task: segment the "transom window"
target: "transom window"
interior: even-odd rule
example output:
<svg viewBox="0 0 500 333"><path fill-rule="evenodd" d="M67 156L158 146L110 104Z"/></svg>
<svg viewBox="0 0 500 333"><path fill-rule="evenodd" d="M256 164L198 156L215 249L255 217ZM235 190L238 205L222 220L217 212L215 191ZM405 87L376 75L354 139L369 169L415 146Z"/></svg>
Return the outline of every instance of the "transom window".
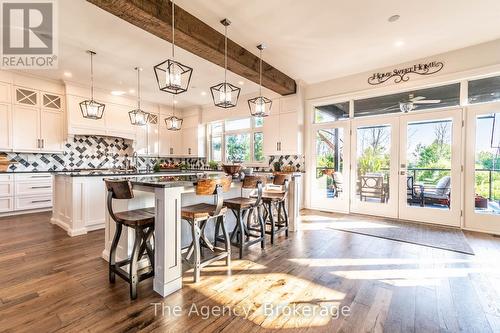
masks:
<svg viewBox="0 0 500 333"><path fill-rule="evenodd" d="M263 134L262 130L263 122L262 118L254 118L249 117L215 122L208 124L209 152L209 158L214 161L221 162L235 162L260 163L264 161L263 148Z"/></svg>

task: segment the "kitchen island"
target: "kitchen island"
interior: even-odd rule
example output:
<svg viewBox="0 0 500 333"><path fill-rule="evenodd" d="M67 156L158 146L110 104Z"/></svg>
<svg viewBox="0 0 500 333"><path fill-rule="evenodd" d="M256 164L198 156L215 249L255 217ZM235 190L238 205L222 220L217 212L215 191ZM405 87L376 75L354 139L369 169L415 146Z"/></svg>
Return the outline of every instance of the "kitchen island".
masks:
<svg viewBox="0 0 500 333"><path fill-rule="evenodd" d="M152 202L155 207L155 274L153 284L154 290L164 297L182 288L182 269L181 248L189 244L191 240L187 224L181 221L181 207L199 203L213 203L213 196L200 196L195 194L195 183L199 177L220 178L224 176L220 174L205 174L203 175L161 176L151 177L139 177L131 179L135 197L119 207L113 206L119 210L130 210L142 207L152 206ZM118 246L117 255L120 258L120 249L122 258L131 252L132 232L128 232ZM292 179L288 200L289 211L297 213L290 214L295 222L298 212L295 200L289 199L296 197L294 177ZM106 247L103 254L104 258L108 254L114 231L114 222L107 216ZM224 199L241 196L241 181L233 180L230 190L224 194ZM233 214L227 213L226 220L230 231L235 222ZM213 234L213 226L207 226L207 234ZM295 226L290 225L290 230L294 230Z"/></svg>

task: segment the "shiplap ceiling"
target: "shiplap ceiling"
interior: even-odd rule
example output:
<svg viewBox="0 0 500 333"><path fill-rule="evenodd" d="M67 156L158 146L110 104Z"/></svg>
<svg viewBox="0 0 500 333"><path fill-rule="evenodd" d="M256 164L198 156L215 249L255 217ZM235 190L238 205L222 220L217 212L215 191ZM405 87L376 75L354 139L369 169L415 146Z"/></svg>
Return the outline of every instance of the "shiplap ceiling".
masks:
<svg viewBox="0 0 500 333"><path fill-rule="evenodd" d="M230 38L257 55L256 45L263 41L269 46L264 55L266 61L293 78L309 83L313 83L388 66L500 38L500 0L426 0L412 1L390 0L378 1L356 0L310 0L306 1L288 0L176 0L177 4L208 24L222 32L221 19L225 17L231 19ZM56 71L35 71L38 75L68 80L83 84L88 83L88 58L84 51L90 48L99 53L95 59L95 84L102 89L128 91L136 86L133 68L138 65L144 68L142 89L144 98L150 101L170 104L171 96L158 91L153 76L153 66L170 56L170 44L82 0L58 1L60 32L60 69ZM209 87L221 81L223 74L221 68L187 52L178 50L178 59L194 68L192 89L178 97L180 107L210 104ZM236 84L242 80L243 95L257 91L257 85L236 75L230 75L230 81ZM395 14L401 15L400 19L392 24L387 21L388 17ZM63 76L64 71L69 71L74 75L69 79Z"/></svg>

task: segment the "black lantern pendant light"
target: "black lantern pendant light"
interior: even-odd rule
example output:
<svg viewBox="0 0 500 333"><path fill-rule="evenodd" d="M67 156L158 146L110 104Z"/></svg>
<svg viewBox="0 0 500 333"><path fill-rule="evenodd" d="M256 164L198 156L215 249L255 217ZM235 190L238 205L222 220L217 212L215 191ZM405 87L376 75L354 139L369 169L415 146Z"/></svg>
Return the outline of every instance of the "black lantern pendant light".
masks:
<svg viewBox="0 0 500 333"><path fill-rule="evenodd" d="M94 99L93 72L93 57L96 53L94 51L88 50L87 53L90 54L90 59L91 93L91 99L83 101L79 103L81 112L84 118L96 120L101 119L103 115L105 107L105 104L97 102Z"/></svg>
<svg viewBox="0 0 500 333"><path fill-rule="evenodd" d="M140 86L140 73L143 69L135 66L135 70L137 71L137 106L138 104L137 109L130 111L129 114L130 121L132 125L141 126L143 126L147 124L149 119L149 113L142 110L141 107Z"/></svg>
<svg viewBox="0 0 500 333"><path fill-rule="evenodd" d="M220 21L225 28L225 47L224 70L224 82L216 85L210 88L212 96L215 106L223 108L228 108L235 107L237 104L241 89L227 82L227 28L231 23L228 19L224 19Z"/></svg>
<svg viewBox="0 0 500 333"><path fill-rule="evenodd" d="M187 91L188 89L193 69L180 63L180 62L175 61L175 22L174 1L172 0L172 7L171 11L172 17L172 59L169 59L155 66L154 65L155 76L160 90L166 92L173 94L179 94Z"/></svg>
<svg viewBox="0 0 500 333"><path fill-rule="evenodd" d="M250 109L250 112L253 117L264 117L269 116L272 105L272 100L266 97L262 96L262 52L265 48L265 44L261 44L256 47L260 50L259 73L259 96L248 100L248 104Z"/></svg>
<svg viewBox="0 0 500 333"><path fill-rule="evenodd" d="M175 95L173 95L172 98L172 116L165 118L165 122L167 129L168 130L177 131L181 129L183 121L184 120L180 118L175 116Z"/></svg>

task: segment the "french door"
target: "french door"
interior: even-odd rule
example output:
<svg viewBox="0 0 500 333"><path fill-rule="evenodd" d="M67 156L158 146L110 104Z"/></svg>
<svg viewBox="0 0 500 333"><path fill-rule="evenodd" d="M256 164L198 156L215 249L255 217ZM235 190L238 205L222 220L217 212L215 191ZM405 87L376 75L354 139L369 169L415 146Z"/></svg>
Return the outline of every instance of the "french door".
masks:
<svg viewBox="0 0 500 333"><path fill-rule="evenodd" d="M464 205L465 209L465 228L500 234L500 102L467 107L466 160L465 178L466 186Z"/></svg>
<svg viewBox="0 0 500 333"><path fill-rule="evenodd" d="M313 174L310 175L311 186L310 195L311 208L327 211L349 212L349 205L350 191L349 182L350 174L349 170L350 150L350 121L340 121L335 123L326 125L314 125L313 136L311 151L313 152Z"/></svg>
<svg viewBox="0 0 500 333"><path fill-rule="evenodd" d="M455 109L361 118L328 124L314 125L312 145L314 169L311 176L310 203L311 208L330 211L350 212L460 227L462 203L462 169L461 165L462 133L462 109ZM500 219L500 172L497 187L493 186L493 202L489 207L498 207L496 217ZM484 113L492 113L488 108ZM497 228L500 232L500 220ZM500 123L500 108L499 113L498 123ZM500 167L500 155L498 161Z"/></svg>
<svg viewBox="0 0 500 333"><path fill-rule="evenodd" d="M459 109L446 111L433 111L422 113L400 115L399 166L399 219L419 221L458 227L460 226L461 207L461 149L462 111Z"/></svg>
<svg viewBox="0 0 500 333"><path fill-rule="evenodd" d="M398 213L398 162L397 158L398 154L399 124L397 116L385 116L383 117L359 118L352 121L351 150L351 197L350 208L351 212L396 218Z"/></svg>

